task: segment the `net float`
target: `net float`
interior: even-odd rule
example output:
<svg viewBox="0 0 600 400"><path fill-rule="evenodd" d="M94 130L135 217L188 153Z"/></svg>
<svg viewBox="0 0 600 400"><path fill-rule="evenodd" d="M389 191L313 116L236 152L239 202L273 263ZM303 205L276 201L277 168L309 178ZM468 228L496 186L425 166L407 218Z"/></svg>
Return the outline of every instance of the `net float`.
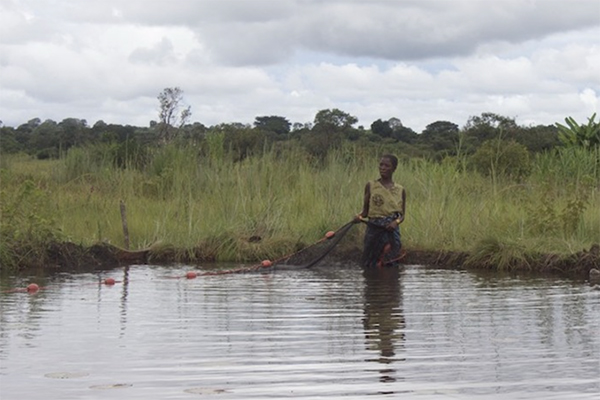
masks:
<svg viewBox="0 0 600 400"><path fill-rule="evenodd" d="M186 278L189 279L193 279L197 277L197 273L193 271L190 271L186 273Z"/></svg>
<svg viewBox="0 0 600 400"><path fill-rule="evenodd" d="M110 277L104 280L104 284L107 285L114 285L116 282L114 278Z"/></svg>
<svg viewBox="0 0 600 400"><path fill-rule="evenodd" d="M335 236L335 232L333 231L328 231L325 235L325 237L329 239L334 237Z"/></svg>
<svg viewBox="0 0 600 400"><path fill-rule="evenodd" d="M269 260L263 260L261 264L261 266L266 267L270 267L272 266L272 262Z"/></svg>
<svg viewBox="0 0 600 400"><path fill-rule="evenodd" d="M37 292L39 290L39 286L35 283L30 283L27 287L27 292L34 293L32 292Z"/></svg>

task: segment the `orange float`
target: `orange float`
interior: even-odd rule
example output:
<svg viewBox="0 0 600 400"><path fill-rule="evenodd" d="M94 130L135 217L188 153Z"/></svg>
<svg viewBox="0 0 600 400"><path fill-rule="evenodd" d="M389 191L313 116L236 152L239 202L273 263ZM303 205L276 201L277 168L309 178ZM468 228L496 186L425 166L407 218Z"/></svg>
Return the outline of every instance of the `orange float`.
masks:
<svg viewBox="0 0 600 400"><path fill-rule="evenodd" d="M186 273L186 278L189 279L193 279L197 277L197 273L193 271L190 271Z"/></svg>
<svg viewBox="0 0 600 400"><path fill-rule="evenodd" d="M104 284L107 285L114 285L116 282L114 278L109 277L104 280Z"/></svg>
<svg viewBox="0 0 600 400"><path fill-rule="evenodd" d="M335 232L333 231L328 231L325 235L326 238L329 239L333 238L335 236Z"/></svg>
<svg viewBox="0 0 600 400"><path fill-rule="evenodd" d="M270 267L272 266L272 262L269 260L263 260L261 264L262 267Z"/></svg>
<svg viewBox="0 0 600 400"><path fill-rule="evenodd" d="M27 287L27 292L32 293L37 292L40 288L38 287L40 286L35 283L30 283Z"/></svg>

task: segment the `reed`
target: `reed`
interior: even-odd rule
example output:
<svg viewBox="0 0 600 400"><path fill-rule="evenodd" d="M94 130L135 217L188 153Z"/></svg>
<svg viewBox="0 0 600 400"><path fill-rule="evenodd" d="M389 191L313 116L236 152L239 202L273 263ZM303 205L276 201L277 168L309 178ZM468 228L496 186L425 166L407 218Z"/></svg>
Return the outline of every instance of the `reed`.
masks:
<svg viewBox="0 0 600 400"><path fill-rule="evenodd" d="M35 191L35 208L21 224L46 232L54 232L51 237L87 245L105 241L121 247L123 240L119 202L126 203L131 248L136 249L152 246L178 250L182 258L209 256L222 261L252 261L280 256L315 242L326 232L342 226L361 210L364 183L378 177L378 159L385 149L348 144L330 153L325 160L316 162L299 147L280 149L266 148L236 163L216 136L205 153L194 147L169 146L155 150L144 169L117 169L102 148L73 149L60 160L44 161L15 157L2 162L2 218L15 221L16 211L7 206L26 180ZM526 181L516 182L503 177L487 178L465 168L465 160L458 158L437 162L411 158L403 158L394 178L407 189L407 217L402 227L403 242L408 249L468 251L482 259L483 254L492 254L501 262L529 252L573 253L600 241L600 177L598 152L566 150L542 155L533 160L532 173ZM363 226L359 226L348 235L354 246L360 246ZM11 265L10 248L0 244L0 263ZM25 230L13 222L11 226L2 225L2 236L13 235L16 229ZM20 206L26 208L33 204L33 198L25 199ZM41 217L33 225L32 213Z"/></svg>

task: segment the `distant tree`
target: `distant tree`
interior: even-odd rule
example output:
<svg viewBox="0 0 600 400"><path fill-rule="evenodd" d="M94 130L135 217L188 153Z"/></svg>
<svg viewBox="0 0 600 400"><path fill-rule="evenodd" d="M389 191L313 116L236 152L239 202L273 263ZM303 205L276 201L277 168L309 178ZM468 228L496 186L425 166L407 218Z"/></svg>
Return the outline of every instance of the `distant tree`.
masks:
<svg viewBox="0 0 600 400"><path fill-rule="evenodd" d="M404 127L403 126L403 124L399 118L393 117L388 120L388 123L392 129L393 130Z"/></svg>
<svg viewBox="0 0 600 400"><path fill-rule="evenodd" d="M389 121L383 121L380 119L378 119L371 124L371 132L376 135L386 138L391 137L393 133L393 130L389 123Z"/></svg>
<svg viewBox="0 0 600 400"><path fill-rule="evenodd" d="M544 126L546 125L536 125L538 126L526 127L520 127L512 139L525 146L531 153L537 153L552 149L560 145L561 143L559 139L557 127L552 125Z"/></svg>
<svg viewBox="0 0 600 400"><path fill-rule="evenodd" d="M291 124L286 118L278 116L259 116L255 118L254 126L258 129L269 132L273 132L279 135L288 134L290 131Z"/></svg>
<svg viewBox="0 0 600 400"><path fill-rule="evenodd" d="M42 123L40 119L41 118L33 118L26 123L18 126L17 129L19 131L30 133Z"/></svg>
<svg viewBox="0 0 600 400"><path fill-rule="evenodd" d="M389 138L395 141L399 141L407 143L412 143L416 141L418 135L412 129L404 126L399 118L393 117L386 121L380 119L374 122L371 126L371 132L376 135L382 138Z"/></svg>
<svg viewBox="0 0 600 400"><path fill-rule="evenodd" d="M102 121L97 121L91 129L94 140L99 140L106 143L116 142L118 144L130 139L136 138L136 127L129 125L107 124Z"/></svg>
<svg viewBox="0 0 600 400"><path fill-rule="evenodd" d="M183 140L184 139L195 143L199 143L205 136L209 129L203 124L199 122L195 122L192 124L188 124L183 127L183 131L181 135Z"/></svg>
<svg viewBox="0 0 600 400"><path fill-rule="evenodd" d="M396 140L407 143L413 143L417 140L418 136L416 132L415 132L410 128L402 126L399 126L393 129L392 137Z"/></svg>
<svg viewBox="0 0 600 400"><path fill-rule="evenodd" d="M340 131L351 127L359 121L355 116L353 116L336 108L334 109L329 109L321 110L315 115L313 131L316 129L322 132L331 132Z"/></svg>
<svg viewBox="0 0 600 400"><path fill-rule="evenodd" d="M313 129L313 124L312 122L308 122L304 123L295 122L292 126L292 132L297 133L304 133L309 131Z"/></svg>
<svg viewBox="0 0 600 400"><path fill-rule="evenodd" d="M436 121L426 126L419 138L420 142L428 145L435 151L445 151L451 154L454 154L459 141L459 126L449 121Z"/></svg>
<svg viewBox="0 0 600 400"><path fill-rule="evenodd" d="M240 161L252 155L258 154L264 150L265 145L271 142L271 137L272 133L254 129L250 125L239 123L232 123L228 124L220 124L214 127L210 128L209 135L218 134L223 136L224 140L223 144L225 148L229 149L234 161Z"/></svg>
<svg viewBox="0 0 600 400"><path fill-rule="evenodd" d="M358 122L358 118L338 109L325 109L318 111L314 119L314 125L311 131L302 135L302 143L306 150L310 154L318 160L323 161L331 149L339 147L344 140L356 140L361 134L351 126Z"/></svg>
<svg viewBox="0 0 600 400"><path fill-rule="evenodd" d="M490 112L481 113L481 116L471 116L463 129L468 143L473 149L478 147L484 142L491 139L500 137L507 138L514 138L515 132L519 128L514 119L498 115Z"/></svg>
<svg viewBox="0 0 600 400"><path fill-rule="evenodd" d="M31 134L31 138L28 144L28 151L32 154L36 154L38 158L42 159L54 157L58 157L58 152L60 145L61 130L56 122L52 120L46 120L34 129L34 130Z"/></svg>
<svg viewBox="0 0 600 400"><path fill-rule="evenodd" d="M24 149L21 146L17 141L15 137L15 129L11 127L0 126L0 154L7 154L16 153Z"/></svg>
<svg viewBox="0 0 600 400"><path fill-rule="evenodd" d="M178 87L172 88L165 88L158 96L160 106L159 113L159 121L158 125L159 131L159 137L162 143L169 143L177 136L179 129L185 125L191 116L191 107L189 106L184 108L183 103L183 91Z"/></svg>
<svg viewBox="0 0 600 400"><path fill-rule="evenodd" d="M87 126L87 121L83 119L70 118L66 118L58 124L59 134L59 144L58 142L59 149L66 150L75 146L80 146L90 141L90 131Z"/></svg>

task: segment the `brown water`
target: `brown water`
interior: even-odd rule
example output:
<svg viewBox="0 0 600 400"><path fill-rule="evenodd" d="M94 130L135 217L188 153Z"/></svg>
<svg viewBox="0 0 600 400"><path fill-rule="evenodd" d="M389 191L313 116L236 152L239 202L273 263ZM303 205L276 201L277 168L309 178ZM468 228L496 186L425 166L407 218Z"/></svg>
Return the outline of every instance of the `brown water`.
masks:
<svg viewBox="0 0 600 400"><path fill-rule="evenodd" d="M365 275L357 268L322 265L309 270L183 278L190 267L135 266L92 274L65 274L48 277L3 277L0 298L0 399L283 399L364 399L368 396L409 399L600 399L600 288L587 283L556 279L486 276L465 272L412 266ZM25 287L31 280L47 287L34 294L5 292L8 288ZM100 284L108 276L118 281L113 287Z"/></svg>

